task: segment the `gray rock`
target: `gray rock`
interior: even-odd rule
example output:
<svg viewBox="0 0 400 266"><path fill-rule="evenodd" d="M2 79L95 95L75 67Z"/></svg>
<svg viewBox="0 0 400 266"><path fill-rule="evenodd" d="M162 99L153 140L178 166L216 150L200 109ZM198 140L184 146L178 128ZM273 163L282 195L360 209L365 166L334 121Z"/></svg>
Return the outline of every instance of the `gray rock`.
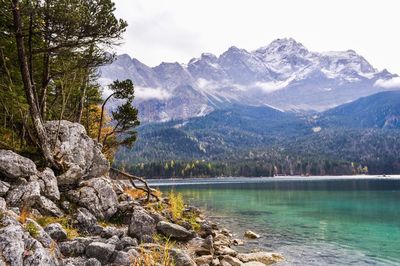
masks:
<svg viewBox="0 0 400 266"><path fill-rule="evenodd" d="M256 239L260 238L260 235L250 230L247 230L244 234L245 237L251 239Z"/></svg>
<svg viewBox="0 0 400 266"><path fill-rule="evenodd" d="M194 259L194 260L196 264L196 265L200 266L201 265L210 265L213 260L213 256L211 255L205 255L198 257Z"/></svg>
<svg viewBox="0 0 400 266"><path fill-rule="evenodd" d="M56 152L63 162L69 169L63 174L57 177L59 185L64 185L77 184L82 178L86 179L101 176L107 173L109 169L109 162L104 156L101 151L101 145L96 142L91 138L87 134L84 127L80 124L63 120L61 121L52 121L46 122L45 127L51 141L56 140L56 143L50 143L55 146Z"/></svg>
<svg viewBox="0 0 400 266"><path fill-rule="evenodd" d="M170 255L173 259L174 262L176 266L196 266L196 264L191 258L188 254L183 251L182 250L173 248L169 251Z"/></svg>
<svg viewBox="0 0 400 266"><path fill-rule="evenodd" d="M213 235L214 234L212 226L207 222L204 222L200 224L200 230L198 234L202 237L205 238L209 236L209 235Z"/></svg>
<svg viewBox="0 0 400 266"><path fill-rule="evenodd" d="M226 262L227 263L232 266L241 266L242 264L242 262L238 259L228 255L224 256L224 257L221 262L223 266Z"/></svg>
<svg viewBox="0 0 400 266"><path fill-rule="evenodd" d="M112 260L113 264L116 265L123 266L127 266L134 265L134 262L139 255L140 254L136 251L137 250L131 249L130 250L126 252L124 251L118 251L114 252Z"/></svg>
<svg viewBox="0 0 400 266"><path fill-rule="evenodd" d="M71 209L71 203L68 201L62 201L60 205L63 210L67 212L69 212Z"/></svg>
<svg viewBox="0 0 400 266"><path fill-rule="evenodd" d="M43 229L50 235L50 236L53 240L58 241L62 241L67 239L67 234L66 232L59 223L53 223L48 225Z"/></svg>
<svg viewBox="0 0 400 266"><path fill-rule="evenodd" d="M87 209L95 216L99 219L103 220L107 220L113 216L117 211L117 204L118 206L117 196L112 186L109 181L105 178L93 178L81 183L79 190L68 194L74 202Z"/></svg>
<svg viewBox="0 0 400 266"><path fill-rule="evenodd" d="M231 244L231 239L228 237L222 234L218 233L216 233L214 239L214 245L217 246L223 245L228 246L232 245Z"/></svg>
<svg viewBox="0 0 400 266"><path fill-rule="evenodd" d="M25 249L24 238L24 232L20 226L7 226L7 227L0 229L0 250L2 255L2 259L7 263L12 266L18 266L23 265L23 254Z"/></svg>
<svg viewBox="0 0 400 266"><path fill-rule="evenodd" d="M85 260L84 266L100 266L102 265L100 261L94 258L92 258L88 259L86 262Z"/></svg>
<svg viewBox="0 0 400 266"><path fill-rule="evenodd" d="M81 233L92 233L95 231L97 224L97 220L95 216L85 208L79 208L76 210L74 222L75 225Z"/></svg>
<svg viewBox="0 0 400 266"><path fill-rule="evenodd" d="M10 184L6 182L0 180L0 197L1 197L5 196L8 191L10 188Z"/></svg>
<svg viewBox="0 0 400 266"><path fill-rule="evenodd" d="M0 211L5 211L6 209L6 202L4 198L0 197Z"/></svg>
<svg viewBox="0 0 400 266"><path fill-rule="evenodd" d="M218 255L227 255L235 257L237 255L237 251L234 250L226 246L217 246L215 250L215 253Z"/></svg>
<svg viewBox="0 0 400 266"><path fill-rule="evenodd" d="M193 239L188 242L188 247L189 245L190 249L194 251L196 255L200 256L207 255L213 255L214 253L213 243L213 239L211 235L204 239L198 237Z"/></svg>
<svg viewBox="0 0 400 266"><path fill-rule="evenodd" d="M139 207L135 207L133 211L130 224L128 230L128 235L135 238L139 239L141 242L145 242L142 240L145 240L146 236L151 238L156 231L156 224L154 220L143 208Z"/></svg>
<svg viewBox="0 0 400 266"><path fill-rule="evenodd" d="M63 265L66 266L100 266L102 265L101 262L94 258L90 258L90 259L83 257L74 257L70 258L67 258L63 260Z"/></svg>
<svg viewBox="0 0 400 266"><path fill-rule="evenodd" d="M63 217L64 215L64 214L58 207L55 203L43 196L41 196L37 201L37 205L40 212L41 213L45 215L48 215L58 217Z"/></svg>
<svg viewBox="0 0 400 266"><path fill-rule="evenodd" d="M23 157L12 151L8 150L0 150L0 173L6 177L12 179L16 179L22 177L28 177L37 173L36 166L33 161L27 158Z"/></svg>
<svg viewBox="0 0 400 266"><path fill-rule="evenodd" d="M28 231L32 237L33 238L39 241L43 246L43 247L48 248L52 245L52 239L48 233L35 221L29 218L28 218L25 225L25 228L30 228L31 231L28 230Z"/></svg>
<svg viewBox="0 0 400 266"><path fill-rule="evenodd" d="M111 226L104 227L100 235L104 238L109 238L114 236L121 237L124 235L124 230Z"/></svg>
<svg viewBox="0 0 400 266"><path fill-rule="evenodd" d="M187 240L193 237L193 233L189 231L183 227L179 225L163 221L160 221L157 225L157 231L167 237L170 237L177 240Z"/></svg>
<svg viewBox="0 0 400 266"><path fill-rule="evenodd" d="M248 262L255 261L263 263L268 265L279 262L284 260L283 256L277 253L265 252L255 252L253 253L242 253L237 255L237 258L241 260L243 262Z"/></svg>
<svg viewBox="0 0 400 266"><path fill-rule="evenodd" d="M115 245L117 245L120 240L118 236L114 235L116 236L112 236L111 238L107 239L105 243Z"/></svg>
<svg viewBox="0 0 400 266"><path fill-rule="evenodd" d="M86 249L86 256L90 258L95 258L99 260L102 264L106 264L110 259L115 249L115 245L103 243L101 242L93 242L87 246Z"/></svg>
<svg viewBox="0 0 400 266"><path fill-rule="evenodd" d="M64 242L62 242L58 244L61 252L63 255L68 257L70 256L74 257L83 255L85 252L86 247L85 243L76 239L73 240Z"/></svg>
<svg viewBox="0 0 400 266"><path fill-rule="evenodd" d="M7 265L13 266L28 265L40 266L41 265L59 265L57 257L58 252L50 252L48 248L46 248L37 240L32 237L21 225L16 219L16 217L7 216L6 220L3 217L3 223L4 227L0 229L0 248L1 260ZM40 238L41 231L34 235L39 238ZM42 239L43 242L46 242Z"/></svg>
<svg viewBox="0 0 400 266"><path fill-rule="evenodd" d="M122 250L128 247L133 247L138 246L138 243L136 239L135 238L127 237L122 237L118 243L116 245L116 249L118 250Z"/></svg>
<svg viewBox="0 0 400 266"><path fill-rule="evenodd" d="M52 200L59 200L60 198L60 193L58 187L57 179L54 174L53 170L49 168L44 168L46 169L36 175L39 177L39 182L41 190L43 195Z"/></svg>
<svg viewBox="0 0 400 266"><path fill-rule="evenodd" d="M32 206L40 199L40 186L38 182L37 181L34 181L19 185L11 189L10 190L7 194L6 201L7 201L7 205L11 207Z"/></svg>

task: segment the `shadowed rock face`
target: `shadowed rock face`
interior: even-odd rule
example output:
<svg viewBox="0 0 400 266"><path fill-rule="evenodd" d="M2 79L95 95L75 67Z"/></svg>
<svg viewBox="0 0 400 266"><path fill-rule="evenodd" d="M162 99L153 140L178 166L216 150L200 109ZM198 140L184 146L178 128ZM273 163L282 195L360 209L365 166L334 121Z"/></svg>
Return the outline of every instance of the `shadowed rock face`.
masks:
<svg viewBox="0 0 400 266"><path fill-rule="evenodd" d="M97 219L107 220L113 216L117 212L117 208L118 204L117 196L111 184L106 178L99 177L97 178L93 178L86 181L82 182L77 190L71 191L68 193L71 200L84 207L88 209Z"/></svg>
<svg viewBox="0 0 400 266"><path fill-rule="evenodd" d="M51 141L51 143L55 148L56 157L60 160L67 170L65 173L57 177L58 183L60 185L69 185L76 184L83 179L87 179L104 175L108 173L109 169L109 163L101 151L101 145L99 144L87 135L84 127L80 124L63 120L61 121L52 121L46 122L45 127Z"/></svg>

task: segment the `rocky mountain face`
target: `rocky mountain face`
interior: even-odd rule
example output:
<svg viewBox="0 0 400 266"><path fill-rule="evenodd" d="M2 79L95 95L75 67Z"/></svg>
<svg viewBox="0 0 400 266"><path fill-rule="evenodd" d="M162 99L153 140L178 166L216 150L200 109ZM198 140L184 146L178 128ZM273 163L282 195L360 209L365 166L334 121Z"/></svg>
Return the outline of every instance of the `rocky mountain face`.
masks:
<svg viewBox="0 0 400 266"><path fill-rule="evenodd" d="M106 85L117 79L132 79L136 87L137 103L143 121L164 121L174 119L184 119L205 115L216 109L222 109L237 103L254 106L269 106L286 111L321 111L388 89L378 85L397 76L385 70L379 72L363 57L352 50L337 52L326 52L320 53L310 51L300 43L292 39L277 39L267 46L251 51L232 47L218 57L212 54L204 53L198 58L191 59L187 64L171 63L162 63L155 67L149 67L137 60L126 55L119 55L113 63L101 68L101 77L99 81L102 85ZM393 86L391 89L400 89Z"/></svg>

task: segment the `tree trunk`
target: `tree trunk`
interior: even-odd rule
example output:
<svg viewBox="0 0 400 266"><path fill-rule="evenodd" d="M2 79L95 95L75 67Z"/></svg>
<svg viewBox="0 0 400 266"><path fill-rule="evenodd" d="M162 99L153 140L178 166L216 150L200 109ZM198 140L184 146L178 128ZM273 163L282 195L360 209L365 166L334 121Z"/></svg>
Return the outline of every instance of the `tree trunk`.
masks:
<svg viewBox="0 0 400 266"><path fill-rule="evenodd" d="M42 85L40 99L40 109L41 115L43 119L46 119L47 99L47 89L49 82L49 57L50 57L48 53L45 53L43 56L43 68Z"/></svg>
<svg viewBox="0 0 400 266"><path fill-rule="evenodd" d="M17 49L21 75L26 95L27 101L30 107L30 113L34 128L35 132L37 135L40 147L42 151L44 158L48 164L58 169L59 169L59 165L55 163L55 161L52 153L50 147L46 132L39 112L32 85L25 53L24 42L22 28L22 22L20 10L20 4L19 0L12 0L12 7L14 24Z"/></svg>
<svg viewBox="0 0 400 266"><path fill-rule="evenodd" d="M76 121L77 123L81 123L83 112L85 99L86 97L86 93L87 87L89 84L89 82L87 80L83 85L81 89L81 95L79 97L78 108L76 117Z"/></svg>
<svg viewBox="0 0 400 266"><path fill-rule="evenodd" d="M112 94L108 96L102 105L101 112L100 120L99 125L97 141L100 142L101 133L103 121L104 111L105 106L108 100L113 96L114 96L115 93L112 93Z"/></svg>

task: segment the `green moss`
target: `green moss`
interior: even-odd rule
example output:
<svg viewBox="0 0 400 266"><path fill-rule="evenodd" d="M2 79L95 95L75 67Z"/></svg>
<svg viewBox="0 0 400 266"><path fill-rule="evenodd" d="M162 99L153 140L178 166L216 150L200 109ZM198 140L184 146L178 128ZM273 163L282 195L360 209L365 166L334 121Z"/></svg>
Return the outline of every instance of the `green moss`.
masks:
<svg viewBox="0 0 400 266"><path fill-rule="evenodd" d="M79 233L77 230L72 224L70 217L66 216L62 217L42 216L43 217L38 217L35 219L37 223L43 227L47 226L48 224L55 223L59 223L63 228L66 231L68 239L72 239L81 235Z"/></svg>
<svg viewBox="0 0 400 266"><path fill-rule="evenodd" d="M29 233L32 237L37 238L39 236L40 232L38 227L32 222L28 222L25 226L25 228Z"/></svg>

